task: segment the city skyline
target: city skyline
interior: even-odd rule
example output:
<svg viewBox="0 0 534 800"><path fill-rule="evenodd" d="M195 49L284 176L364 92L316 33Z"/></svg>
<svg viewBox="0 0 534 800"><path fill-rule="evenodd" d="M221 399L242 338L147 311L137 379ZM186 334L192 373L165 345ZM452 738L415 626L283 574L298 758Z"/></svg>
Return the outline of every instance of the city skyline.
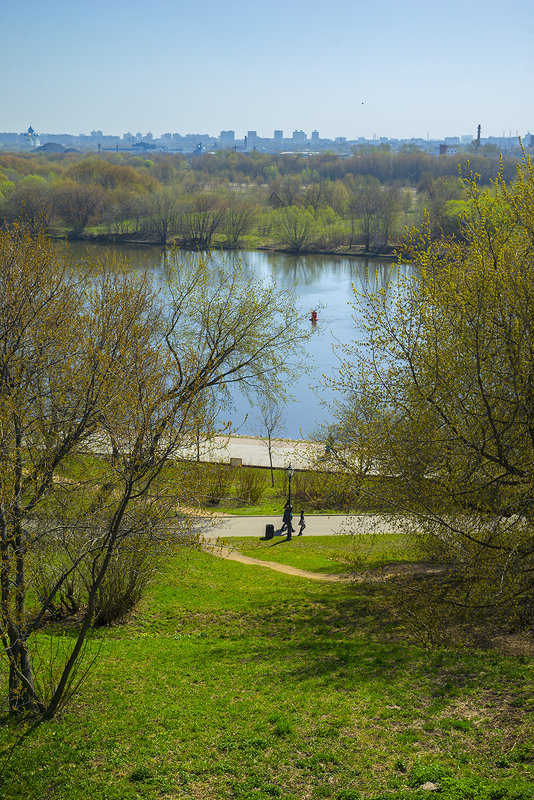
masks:
<svg viewBox="0 0 534 800"><path fill-rule="evenodd" d="M23 5L12 4L3 11L5 29L8 33L0 57L3 73L9 77L2 88L0 129L21 132L31 123L39 133L84 132L97 128L109 135L151 130L155 137L174 131L219 135L219 130L234 129L239 139L252 129L261 137L272 137L274 129L283 128L287 137L294 129L319 130L321 137L423 139L441 139L475 133L481 123L484 136L519 136L532 129L531 112L533 92L529 79L534 65L534 23L505 17L495 0L465 4L451 0L444 9L420 0L410 0L402 5L386 0L369 3L334 0L327 5L311 0L295 0L290 4L274 0L266 8L235 0L223 5L208 0L200 6L166 0L154 0L150 8L138 1L106 3L96 0L86 7L61 0L52 0L46 5L30 0Z"/></svg>

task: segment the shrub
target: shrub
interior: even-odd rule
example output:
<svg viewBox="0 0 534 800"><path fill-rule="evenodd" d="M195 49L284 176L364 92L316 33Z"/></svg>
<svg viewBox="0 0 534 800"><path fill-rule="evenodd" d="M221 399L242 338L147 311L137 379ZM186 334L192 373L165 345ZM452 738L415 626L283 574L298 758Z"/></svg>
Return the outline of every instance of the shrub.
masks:
<svg viewBox="0 0 534 800"><path fill-rule="evenodd" d="M129 542L118 550L114 555L98 592L96 599L94 621L95 626L109 625L134 608L141 598L151 579L158 565L159 559L151 543L141 540Z"/></svg>
<svg viewBox="0 0 534 800"><path fill-rule="evenodd" d="M306 508L319 510L328 508L339 509L347 509L353 506L357 498L357 493L352 478L348 475L341 473L313 472L297 472L293 478L292 487L295 504Z"/></svg>
<svg viewBox="0 0 534 800"><path fill-rule="evenodd" d="M236 473L236 493L240 500L253 505L259 502L264 493L267 485L268 477L266 473L262 470L239 467Z"/></svg>
<svg viewBox="0 0 534 800"><path fill-rule="evenodd" d="M93 621L94 626L108 625L120 618L137 604L158 566L163 552L162 545L150 537L139 537L131 539L117 547L96 597ZM49 614L54 620L59 621L76 615L86 607L88 598L87 587L91 582L92 561L90 554L80 559L78 566L63 583L60 589L55 593L55 586L59 576L66 572L65 559L72 563L76 560L76 550L80 554L87 544L82 534L72 537L72 545L68 555L51 537L46 546L41 548L37 557L30 567L32 588L42 604L50 595L52 598L48 606Z"/></svg>
<svg viewBox="0 0 534 800"><path fill-rule="evenodd" d="M204 484L204 497L207 504L212 505L218 505L223 498L228 494L232 482L233 476L229 466L221 464L209 464L203 474Z"/></svg>

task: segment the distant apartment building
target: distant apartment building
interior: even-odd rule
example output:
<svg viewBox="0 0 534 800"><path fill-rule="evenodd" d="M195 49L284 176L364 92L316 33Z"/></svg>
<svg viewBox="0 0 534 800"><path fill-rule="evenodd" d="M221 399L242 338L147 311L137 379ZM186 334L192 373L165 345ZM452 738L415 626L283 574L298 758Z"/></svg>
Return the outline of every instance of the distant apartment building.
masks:
<svg viewBox="0 0 534 800"><path fill-rule="evenodd" d="M224 131L220 131L219 140L218 140L220 148L233 148L235 145L235 130L226 130Z"/></svg>
<svg viewBox="0 0 534 800"><path fill-rule="evenodd" d="M247 146L246 144L247 149L255 149L258 144L258 138L257 131L253 130L248 130L246 137Z"/></svg>
<svg viewBox="0 0 534 800"><path fill-rule="evenodd" d="M274 130L274 142L277 144L282 144L284 136L283 135L283 130Z"/></svg>
<svg viewBox="0 0 534 800"><path fill-rule="evenodd" d="M293 143L299 145L307 143L307 136L305 132L301 130L294 130L292 135L292 139Z"/></svg>

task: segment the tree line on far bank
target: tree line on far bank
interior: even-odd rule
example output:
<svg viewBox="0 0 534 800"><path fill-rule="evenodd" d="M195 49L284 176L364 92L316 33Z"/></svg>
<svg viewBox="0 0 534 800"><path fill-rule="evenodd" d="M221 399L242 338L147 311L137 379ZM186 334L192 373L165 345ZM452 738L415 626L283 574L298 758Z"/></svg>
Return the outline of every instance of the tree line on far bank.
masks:
<svg viewBox="0 0 534 800"><path fill-rule="evenodd" d="M215 245L231 249L241 246L282 248L291 251L388 252L399 242L406 225L418 225L427 213L433 235L461 235L459 216L466 207L459 170L473 169L487 185L498 170L496 154L474 153L467 163L467 157L435 157L409 148L396 154L383 147L366 147L345 160L329 153L315 156L244 154L224 150L189 159L179 154L152 154L150 158L127 154L79 154L6 153L0 156L0 224L20 220L31 234L42 230L76 239L89 234L166 244L170 239L185 247L207 249ZM518 160L511 158L502 163L505 177L512 177Z"/></svg>

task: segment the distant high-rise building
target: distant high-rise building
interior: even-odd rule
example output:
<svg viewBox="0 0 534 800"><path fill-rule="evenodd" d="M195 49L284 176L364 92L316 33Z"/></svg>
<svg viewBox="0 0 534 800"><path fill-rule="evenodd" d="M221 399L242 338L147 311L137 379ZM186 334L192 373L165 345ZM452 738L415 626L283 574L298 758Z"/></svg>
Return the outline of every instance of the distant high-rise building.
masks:
<svg viewBox="0 0 534 800"><path fill-rule="evenodd" d="M278 143L282 143L284 137L283 136L283 130L274 130L274 141Z"/></svg>
<svg viewBox="0 0 534 800"><path fill-rule="evenodd" d="M311 136L311 141L314 143L318 143L319 141L319 133L317 130L313 130Z"/></svg>
<svg viewBox="0 0 534 800"><path fill-rule="evenodd" d="M292 135L293 143L298 144L303 144L307 142L307 136L305 132L301 130L294 130Z"/></svg>
<svg viewBox="0 0 534 800"><path fill-rule="evenodd" d="M247 142L248 148L252 148L256 147L258 140L257 131L253 130L251 130L247 132Z"/></svg>
<svg viewBox="0 0 534 800"><path fill-rule="evenodd" d="M225 131L220 131L219 139L219 143L222 148L230 148L234 147L235 143L235 130L227 130Z"/></svg>

